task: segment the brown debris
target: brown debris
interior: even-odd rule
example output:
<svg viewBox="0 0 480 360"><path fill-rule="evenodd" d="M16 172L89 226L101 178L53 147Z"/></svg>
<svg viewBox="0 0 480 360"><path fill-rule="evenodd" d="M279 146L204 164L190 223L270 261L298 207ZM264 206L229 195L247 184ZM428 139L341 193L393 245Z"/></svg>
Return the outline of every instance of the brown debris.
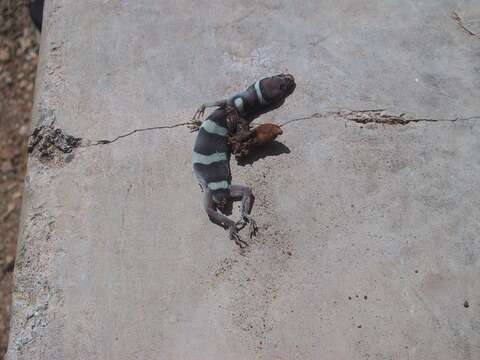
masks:
<svg viewBox="0 0 480 360"><path fill-rule="evenodd" d="M290 119L281 124L280 127L283 127L292 123L316 119L325 119L331 117L336 117L342 120L350 121L362 124L367 124L371 123L389 125L406 125L410 123L429 122L450 122L480 120L480 115L476 115L468 117L446 118L406 118L404 113L396 114L388 112L384 109L369 109L367 110L342 110L319 112L306 116Z"/></svg>
<svg viewBox="0 0 480 360"><path fill-rule="evenodd" d="M452 16L453 19L462 30L466 33L479 39L480 39L480 35L477 34L468 29L463 23L462 19L461 18L458 14L457 12L453 11Z"/></svg>
<svg viewBox="0 0 480 360"><path fill-rule="evenodd" d="M277 124L265 123L267 124L262 124L253 129L253 137L251 137L245 141L239 142L233 137L228 138L231 146L232 146L232 152L235 156L237 160L241 160L245 158L249 155L251 150L256 147L264 145L273 141L280 135L283 133L282 129Z"/></svg>
<svg viewBox="0 0 480 360"><path fill-rule="evenodd" d="M403 114L398 115L381 110L373 110L369 111L352 111L345 114L346 120L353 121L360 124L375 123L385 124L392 125L403 125L408 124L412 120L405 119Z"/></svg>
<svg viewBox="0 0 480 360"><path fill-rule="evenodd" d="M36 128L35 129L29 139L28 146L28 152L31 153L37 152L40 158L45 160L49 160L53 158L56 152L69 153L75 148L81 146L81 139L64 133L61 129L54 127L52 123L48 125L42 125Z"/></svg>

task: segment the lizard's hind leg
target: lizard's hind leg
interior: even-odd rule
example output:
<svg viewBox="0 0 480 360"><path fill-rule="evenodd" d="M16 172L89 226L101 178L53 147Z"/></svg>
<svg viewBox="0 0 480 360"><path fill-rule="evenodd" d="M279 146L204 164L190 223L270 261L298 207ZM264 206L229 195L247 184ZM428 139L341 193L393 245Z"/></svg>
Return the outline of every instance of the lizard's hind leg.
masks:
<svg viewBox="0 0 480 360"><path fill-rule="evenodd" d="M250 188L245 186L237 185L232 185L230 190L231 198L235 200L242 200L241 210L241 214L242 218L237 222L237 226L244 227L248 222L249 226L249 231L250 239L258 233L258 227L255 220L250 216L253 206L255 198Z"/></svg>
<svg viewBox="0 0 480 360"><path fill-rule="evenodd" d="M224 228L229 231L229 238L235 242L240 248L244 248L248 246L248 245L245 241L241 239L238 233L237 224L233 221L228 218L217 211L215 203L214 203L211 191L207 187L204 197L204 207L211 221Z"/></svg>

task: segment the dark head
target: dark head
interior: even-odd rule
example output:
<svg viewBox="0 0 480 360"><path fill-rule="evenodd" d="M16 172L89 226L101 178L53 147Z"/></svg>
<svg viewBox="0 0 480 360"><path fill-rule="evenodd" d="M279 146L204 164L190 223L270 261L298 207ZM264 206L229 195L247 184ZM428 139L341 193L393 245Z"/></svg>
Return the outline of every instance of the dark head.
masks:
<svg viewBox="0 0 480 360"><path fill-rule="evenodd" d="M278 105L283 104L284 100L294 91L296 86L294 77L289 74L280 74L270 77L265 78L259 81L259 86L264 102L270 105Z"/></svg>

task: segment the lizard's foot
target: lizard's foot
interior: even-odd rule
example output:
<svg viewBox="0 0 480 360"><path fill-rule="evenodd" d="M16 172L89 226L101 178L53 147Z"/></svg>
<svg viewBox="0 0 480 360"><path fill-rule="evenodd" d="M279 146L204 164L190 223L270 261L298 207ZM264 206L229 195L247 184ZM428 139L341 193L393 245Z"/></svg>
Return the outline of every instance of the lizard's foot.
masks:
<svg viewBox="0 0 480 360"><path fill-rule="evenodd" d="M194 132L199 130L202 124L203 123L199 120L195 120L193 119L188 123L187 127L189 128L190 132Z"/></svg>
<svg viewBox="0 0 480 360"><path fill-rule="evenodd" d="M242 230L248 223L248 219L247 219L244 217L243 217L238 221L237 221L235 225L237 230L238 231Z"/></svg>
<svg viewBox="0 0 480 360"><path fill-rule="evenodd" d="M251 217L246 215L244 215L241 220L239 220L236 224L237 227L238 225L238 230L244 229L243 228L247 225L245 224L249 224L249 237L251 238L257 235L258 231L258 227L255 220Z"/></svg>
<svg viewBox="0 0 480 360"><path fill-rule="evenodd" d="M249 234L250 238L251 238L257 235L258 231L258 227L255 220L252 219L254 218L249 217Z"/></svg>
<svg viewBox="0 0 480 360"><path fill-rule="evenodd" d="M230 229L230 239L232 240L242 249L248 246L248 244L243 240L240 237L235 226L232 226Z"/></svg>
<svg viewBox="0 0 480 360"><path fill-rule="evenodd" d="M192 119L192 121L199 121L203 116L206 108L206 104L202 104L197 110L194 115Z"/></svg>
<svg viewBox="0 0 480 360"><path fill-rule="evenodd" d="M206 104L202 104L196 111L194 115L191 120L187 126L189 128L190 132L194 132L199 130L202 124L201 118L203 117L206 108Z"/></svg>

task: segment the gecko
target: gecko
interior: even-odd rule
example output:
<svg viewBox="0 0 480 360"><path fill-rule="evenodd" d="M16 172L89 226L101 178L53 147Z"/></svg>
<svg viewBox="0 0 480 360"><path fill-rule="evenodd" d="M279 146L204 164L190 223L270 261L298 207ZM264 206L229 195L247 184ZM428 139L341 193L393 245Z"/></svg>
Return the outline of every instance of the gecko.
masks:
<svg viewBox="0 0 480 360"><path fill-rule="evenodd" d="M194 173L204 194L204 208L211 221L229 231L229 238L242 248L249 246L239 235L239 231L249 223L250 239L258 233L257 225L251 214L255 197L250 188L245 186L232 184L232 178L230 168L230 159L232 151L229 138L233 137L238 143L254 137L256 132L250 129L250 123L258 116L282 105L287 97L294 91L296 85L294 77L289 74L281 74L259 80L250 86L244 91L226 99L204 104L196 111L192 121L192 129L198 131L194 146L192 159ZM241 218L236 223L224 214L227 205L235 201L241 201ZM217 107L202 124L200 119L208 107Z"/></svg>

